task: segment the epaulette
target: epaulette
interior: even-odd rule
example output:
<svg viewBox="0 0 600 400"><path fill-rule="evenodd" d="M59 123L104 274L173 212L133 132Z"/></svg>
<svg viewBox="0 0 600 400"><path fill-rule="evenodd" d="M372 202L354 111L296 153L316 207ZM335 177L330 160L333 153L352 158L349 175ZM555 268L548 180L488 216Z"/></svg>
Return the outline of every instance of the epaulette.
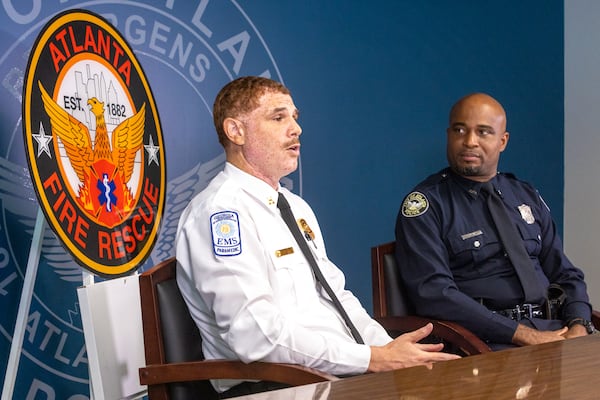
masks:
<svg viewBox="0 0 600 400"><path fill-rule="evenodd" d="M419 184L420 187L427 186L434 186L445 181L448 177L449 173L449 168L446 168L442 170L429 176L425 179Z"/></svg>
<svg viewBox="0 0 600 400"><path fill-rule="evenodd" d="M515 174L510 172L498 172L498 174L500 174L510 179L517 180L519 180Z"/></svg>
<svg viewBox="0 0 600 400"><path fill-rule="evenodd" d="M498 172L499 175L501 175L506 178L513 181L518 184L528 188L533 191L537 193L538 192L536 188L530 183L526 181L520 180L514 173L506 172Z"/></svg>

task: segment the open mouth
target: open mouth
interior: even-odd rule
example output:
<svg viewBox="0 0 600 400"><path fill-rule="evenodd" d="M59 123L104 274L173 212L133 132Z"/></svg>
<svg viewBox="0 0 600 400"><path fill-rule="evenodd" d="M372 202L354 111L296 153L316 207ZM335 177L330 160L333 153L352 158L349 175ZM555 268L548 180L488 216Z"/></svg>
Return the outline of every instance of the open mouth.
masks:
<svg viewBox="0 0 600 400"><path fill-rule="evenodd" d="M300 144L298 141L294 141L293 143L287 145L286 148L288 150L295 151L293 152L298 152L300 148Z"/></svg>

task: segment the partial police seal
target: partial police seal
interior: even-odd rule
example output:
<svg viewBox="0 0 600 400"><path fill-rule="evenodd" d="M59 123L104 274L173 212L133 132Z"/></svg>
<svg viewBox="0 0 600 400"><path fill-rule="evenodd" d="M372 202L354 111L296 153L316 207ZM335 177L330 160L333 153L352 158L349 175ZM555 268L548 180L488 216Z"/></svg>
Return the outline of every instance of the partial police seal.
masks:
<svg viewBox="0 0 600 400"><path fill-rule="evenodd" d="M409 194L405 199L402 205L401 210L403 216L408 217L415 217L423 214L427 211L429 207L429 203L425 195L419 192L415 191Z"/></svg>
<svg viewBox="0 0 600 400"><path fill-rule="evenodd" d="M157 108L144 72L127 42L107 20L88 11L70 10L57 15L42 29L30 54L23 90L23 131L28 164L38 199L48 222L65 247L80 265L101 276L110 277L125 275L143 264L152 249L157 236L164 207L166 167L162 133Z"/></svg>

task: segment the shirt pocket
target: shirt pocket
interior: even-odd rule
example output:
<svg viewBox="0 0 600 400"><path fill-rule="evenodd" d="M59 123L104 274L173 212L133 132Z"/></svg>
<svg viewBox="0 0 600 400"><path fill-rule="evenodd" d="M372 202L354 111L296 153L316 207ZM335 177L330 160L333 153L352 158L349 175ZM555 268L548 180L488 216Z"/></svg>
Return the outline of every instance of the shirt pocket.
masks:
<svg viewBox="0 0 600 400"><path fill-rule="evenodd" d="M315 287L312 272L308 263L298 246L287 244L271 251L271 258L274 271L271 282L277 301L281 303L283 307L297 307L304 301L310 301L305 298L307 293L315 292Z"/></svg>
<svg viewBox="0 0 600 400"><path fill-rule="evenodd" d="M487 260L495 256L502 248L501 244L498 237L493 230L481 230L472 231L478 234L454 234L448 236L448 243L452 253L451 258L452 271L456 278L461 278L466 279L480 277L482 272L479 267L483 266Z"/></svg>
<svg viewBox="0 0 600 400"><path fill-rule="evenodd" d="M541 230L540 226L536 223L532 224L518 223L517 226L522 238L528 254L531 256L539 256L541 249L542 245L541 234Z"/></svg>

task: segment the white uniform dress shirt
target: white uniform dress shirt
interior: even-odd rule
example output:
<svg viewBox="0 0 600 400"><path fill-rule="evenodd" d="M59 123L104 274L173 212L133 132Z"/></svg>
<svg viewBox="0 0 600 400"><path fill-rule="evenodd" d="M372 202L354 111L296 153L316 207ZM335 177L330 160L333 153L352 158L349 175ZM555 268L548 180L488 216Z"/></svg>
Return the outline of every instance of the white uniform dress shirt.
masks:
<svg viewBox="0 0 600 400"><path fill-rule="evenodd" d="M357 344L334 306L315 279L307 261L282 218L276 204L279 193L264 182L227 163L223 171L214 178L207 187L190 202L180 218L176 241L176 256L178 261L177 282L203 338L203 349L206 359L238 359L246 362L261 361L299 364L340 376L365 373L370 361L370 345L383 345L393 340L380 325L370 317L353 294L345 289L345 276L327 257L321 231L313 211L305 201L284 188L279 188L289 202L296 219L304 219L316 237L309 244L325 277L364 339L365 345ZM223 391L240 382L220 380L212 383L218 391Z"/></svg>

